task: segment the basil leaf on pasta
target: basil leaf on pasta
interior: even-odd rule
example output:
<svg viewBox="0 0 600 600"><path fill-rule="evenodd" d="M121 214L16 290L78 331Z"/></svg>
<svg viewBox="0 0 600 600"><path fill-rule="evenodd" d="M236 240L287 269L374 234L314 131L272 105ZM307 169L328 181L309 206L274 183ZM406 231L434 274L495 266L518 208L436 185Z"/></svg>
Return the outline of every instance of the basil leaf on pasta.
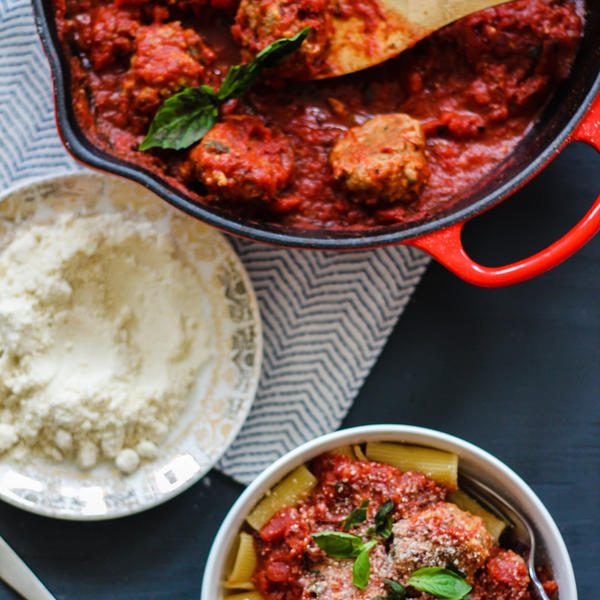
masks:
<svg viewBox="0 0 600 600"><path fill-rule="evenodd" d="M441 567L428 567L417 570L413 573L406 584L418 590L432 595L440 600L463 600L469 593L472 589L472 586L466 582L464 578L459 575L455 572Z"/></svg>
<svg viewBox="0 0 600 600"><path fill-rule="evenodd" d="M371 569L369 553L377 543L376 541L371 541L365 544L364 544L360 552L353 565L353 576L352 581L354 586L362 590L366 588L369 582Z"/></svg>
<svg viewBox="0 0 600 600"><path fill-rule="evenodd" d="M348 531L354 526L364 522L367 517L367 509L369 505L369 500L364 500L358 508L351 512L347 518L343 522L343 527L344 531Z"/></svg>
<svg viewBox="0 0 600 600"><path fill-rule="evenodd" d="M336 559L354 558L361 552L363 545L362 539L358 536L342 532L333 531L318 533L311 535L319 547L329 556Z"/></svg>
<svg viewBox="0 0 600 600"><path fill-rule="evenodd" d="M393 502L389 500L380 507L375 516L375 521L374 534L384 539L391 537L393 522L391 516L395 506Z"/></svg>

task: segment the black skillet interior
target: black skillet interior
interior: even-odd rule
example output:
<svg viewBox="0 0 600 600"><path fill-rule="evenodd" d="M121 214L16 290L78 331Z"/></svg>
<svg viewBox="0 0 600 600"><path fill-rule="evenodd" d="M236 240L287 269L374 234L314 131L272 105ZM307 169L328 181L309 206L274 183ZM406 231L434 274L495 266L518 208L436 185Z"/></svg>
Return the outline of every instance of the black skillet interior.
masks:
<svg viewBox="0 0 600 600"><path fill-rule="evenodd" d="M77 124L72 105L69 66L56 33L54 9L51 0L33 0L36 23L51 65L55 87L57 118L63 140L68 149L81 161L101 170L114 173L136 181L150 189L174 206L199 219L227 232L243 237L278 245L318 249L358 249L403 242L467 219L503 200L539 170L555 153L585 114L600 89L600 4L594 0L586 0L587 24L584 38L570 79L563 84L544 111L539 121L510 157L491 174L480 186L445 213L439 214L427 221L403 226L379 228L370 232L332 232L313 230L299 230L261 223L246 222L212 208L194 202L180 191L170 186L157 175L113 157L90 144Z"/></svg>

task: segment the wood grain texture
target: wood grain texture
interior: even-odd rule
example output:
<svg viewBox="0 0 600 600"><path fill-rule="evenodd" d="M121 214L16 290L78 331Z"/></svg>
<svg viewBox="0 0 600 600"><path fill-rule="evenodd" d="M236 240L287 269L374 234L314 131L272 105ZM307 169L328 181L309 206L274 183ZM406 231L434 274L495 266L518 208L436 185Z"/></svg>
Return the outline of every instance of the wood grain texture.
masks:
<svg viewBox="0 0 600 600"><path fill-rule="evenodd" d="M334 35L327 56L327 62L331 69L327 76L346 74L372 66L396 56L436 30L469 14L504 3L507 0L379 0L381 8L381 19L374 27L372 22L367 25L361 18L355 17L348 19L334 19Z"/></svg>
<svg viewBox="0 0 600 600"><path fill-rule="evenodd" d="M401 15L412 23L426 29L437 29L469 14L507 2L507 0L380 0L389 12Z"/></svg>

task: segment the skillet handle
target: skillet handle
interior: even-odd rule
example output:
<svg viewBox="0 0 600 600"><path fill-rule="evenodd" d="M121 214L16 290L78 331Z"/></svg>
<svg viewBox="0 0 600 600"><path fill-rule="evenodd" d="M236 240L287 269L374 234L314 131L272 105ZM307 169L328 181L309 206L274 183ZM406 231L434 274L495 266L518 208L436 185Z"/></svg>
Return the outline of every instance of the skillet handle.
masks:
<svg viewBox="0 0 600 600"><path fill-rule="evenodd" d="M560 239L544 250L526 259L502 267L492 268L483 266L470 259L462 244L462 230L466 222L459 223L442 230L431 233L409 243L425 251L452 272L469 283L483 287L500 287L520 283L540 275L557 266L577 252L594 237L600 229L600 197L599 195L591 209L576 226ZM575 141L583 141L594 147L600 152L600 95L594 101L586 116L565 144Z"/></svg>

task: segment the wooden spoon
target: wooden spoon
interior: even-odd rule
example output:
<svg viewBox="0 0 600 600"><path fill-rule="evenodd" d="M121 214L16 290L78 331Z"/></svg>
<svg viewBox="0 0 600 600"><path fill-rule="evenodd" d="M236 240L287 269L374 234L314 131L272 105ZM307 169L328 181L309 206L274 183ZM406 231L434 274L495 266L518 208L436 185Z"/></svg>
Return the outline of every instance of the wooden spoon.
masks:
<svg viewBox="0 0 600 600"><path fill-rule="evenodd" d="M373 19L358 15L347 18L333 17L334 34L325 61L328 71L316 77L325 78L347 74L373 66L396 56L436 30L472 13L507 2L507 0L378 0L380 14Z"/></svg>

